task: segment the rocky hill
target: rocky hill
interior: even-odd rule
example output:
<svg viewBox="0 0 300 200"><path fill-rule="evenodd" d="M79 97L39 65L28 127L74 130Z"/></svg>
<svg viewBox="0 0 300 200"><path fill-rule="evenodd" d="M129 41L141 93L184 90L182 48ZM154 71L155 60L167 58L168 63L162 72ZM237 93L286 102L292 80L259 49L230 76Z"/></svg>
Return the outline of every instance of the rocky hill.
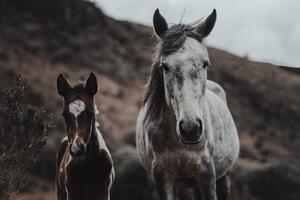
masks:
<svg viewBox="0 0 300 200"><path fill-rule="evenodd" d="M98 75L100 91L96 103L100 106L102 131L115 149L126 139L130 141L135 129L135 122L140 105L151 64L151 60L156 40L152 32L152 28L124 21L117 21L104 15L101 10L92 3L80 0L28 0L24 1L12 0L0 0L0 88L6 87L14 74L20 74L27 79L29 87L27 102L35 106L43 106L49 111L53 113L57 128L49 135L48 146L40 160L35 172L43 180L53 178L54 153L58 142L65 133L64 122L61 115L62 109L62 99L57 95L55 82L57 75L62 72L74 83L84 78L91 70ZM296 178L293 183L300 185L299 171L289 167L299 164L300 142L300 105L300 77L297 70L289 71L270 64L254 62L238 57L217 49L209 48L212 65L209 72L209 78L221 84L226 91L229 105L237 125L241 140L241 158L237 167L235 182L240 188L233 194L236 198L243 197L244 187L250 187L250 193L259 199L271 199L270 195L266 197L262 197L261 191L251 185L261 181L255 176L259 173L267 176L270 171L278 176L278 181L285 180L281 183L292 181L282 173L282 168L276 165L282 163L288 163L288 169ZM284 196L280 199L294 199Z"/></svg>

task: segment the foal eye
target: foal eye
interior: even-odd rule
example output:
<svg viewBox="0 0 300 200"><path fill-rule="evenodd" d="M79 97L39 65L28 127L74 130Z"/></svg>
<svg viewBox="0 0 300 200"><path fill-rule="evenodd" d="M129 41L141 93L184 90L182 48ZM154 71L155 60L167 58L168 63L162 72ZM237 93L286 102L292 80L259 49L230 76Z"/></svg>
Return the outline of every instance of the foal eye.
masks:
<svg viewBox="0 0 300 200"><path fill-rule="evenodd" d="M162 63L161 66L165 71L165 72L169 72L170 70L169 66L166 64Z"/></svg>
<svg viewBox="0 0 300 200"><path fill-rule="evenodd" d="M208 61L205 61L203 65L203 67L204 69L208 67L209 65Z"/></svg>

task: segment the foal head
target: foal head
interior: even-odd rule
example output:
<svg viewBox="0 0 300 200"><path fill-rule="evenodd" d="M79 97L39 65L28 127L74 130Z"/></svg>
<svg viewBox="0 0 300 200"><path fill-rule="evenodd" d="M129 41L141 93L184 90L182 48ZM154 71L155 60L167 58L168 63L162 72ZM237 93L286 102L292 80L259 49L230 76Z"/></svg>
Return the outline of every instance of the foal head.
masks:
<svg viewBox="0 0 300 200"><path fill-rule="evenodd" d="M202 40L209 35L213 28L216 20L216 12L215 10L205 19L202 22L189 25L180 24L174 25L169 28L167 22L160 14L158 10L156 10L153 18L154 28L155 32L159 39L157 58L152 73L160 74L163 86L164 98L166 105L172 108L175 114L177 122L176 127L176 131L183 143L190 144L199 143L203 135L205 129L203 121L203 101L206 87L207 69L210 64L207 48L203 45Z"/></svg>
<svg viewBox="0 0 300 200"><path fill-rule="evenodd" d="M97 80L95 75L92 72L84 84L79 84L71 87L67 80L66 80L62 74L59 75L57 79L57 88L58 92L64 99L64 105L63 116L65 120L67 128L68 135L68 139L70 146L69 150L71 155L75 157L83 157L87 150L87 146L89 142L95 121L94 95L97 93Z"/></svg>

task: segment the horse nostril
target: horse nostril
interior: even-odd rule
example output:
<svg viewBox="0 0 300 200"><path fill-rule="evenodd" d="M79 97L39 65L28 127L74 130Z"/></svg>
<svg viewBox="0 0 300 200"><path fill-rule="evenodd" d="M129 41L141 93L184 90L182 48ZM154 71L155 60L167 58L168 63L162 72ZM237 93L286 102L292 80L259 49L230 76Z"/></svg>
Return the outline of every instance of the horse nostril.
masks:
<svg viewBox="0 0 300 200"><path fill-rule="evenodd" d="M179 122L180 132L188 134L189 133L195 133L199 131L200 129L200 124L197 120L196 124L195 122L192 122L188 120L186 121L182 120Z"/></svg>
<svg viewBox="0 0 300 200"><path fill-rule="evenodd" d="M194 132L194 126L188 121L181 120L179 124L180 132L182 135L187 136L193 132Z"/></svg>
<svg viewBox="0 0 300 200"><path fill-rule="evenodd" d="M198 131L200 134L201 136L203 134L204 130L204 126L202 120L198 118L196 121L197 121L198 125Z"/></svg>

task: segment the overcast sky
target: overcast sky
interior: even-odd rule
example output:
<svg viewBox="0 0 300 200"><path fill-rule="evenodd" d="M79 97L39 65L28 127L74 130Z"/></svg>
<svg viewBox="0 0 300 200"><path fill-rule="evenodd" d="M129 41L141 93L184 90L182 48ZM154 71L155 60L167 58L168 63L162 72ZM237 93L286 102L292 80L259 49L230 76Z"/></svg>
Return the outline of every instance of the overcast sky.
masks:
<svg viewBox="0 0 300 200"><path fill-rule="evenodd" d="M183 22L189 23L208 15L216 7L218 16L214 30L207 39L208 45L222 49L241 56L247 56L254 60L271 62L289 66L300 67L300 0L147 0L92 0L98 4L106 14L117 19L127 20L148 25L152 25L152 17L155 9L159 8L162 15L167 19L168 23L179 23L184 13Z"/></svg>

